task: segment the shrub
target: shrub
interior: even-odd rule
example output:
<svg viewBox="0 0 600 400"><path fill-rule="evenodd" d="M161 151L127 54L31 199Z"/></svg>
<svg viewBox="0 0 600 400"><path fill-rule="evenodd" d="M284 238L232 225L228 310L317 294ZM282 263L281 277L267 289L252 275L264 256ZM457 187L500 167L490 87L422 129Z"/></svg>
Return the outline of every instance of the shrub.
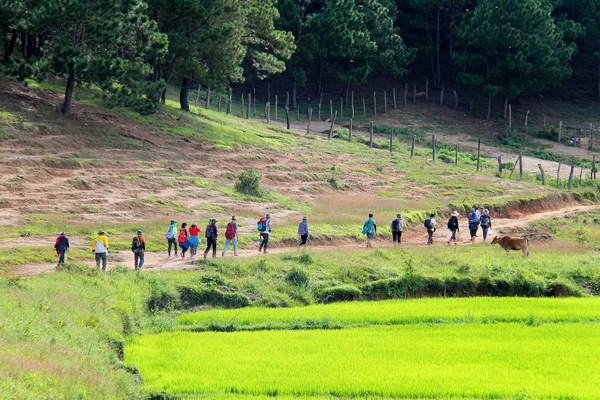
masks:
<svg viewBox="0 0 600 400"><path fill-rule="evenodd" d="M234 187L238 192L259 197L263 194L260 188L260 183L262 176L260 172L256 170L251 168L243 171L239 174L235 183Z"/></svg>
<svg viewBox="0 0 600 400"><path fill-rule="evenodd" d="M173 286L165 284L165 282L160 282L153 280L151 283L151 292L147 302L148 309L153 312L162 311L169 311L177 309L179 306L179 296L176 290Z"/></svg>
<svg viewBox="0 0 600 400"><path fill-rule="evenodd" d="M303 287L308 286L309 281L309 277L307 273L303 270L297 267L293 267L285 276L285 281L294 286Z"/></svg>
<svg viewBox="0 0 600 400"><path fill-rule="evenodd" d="M233 308L242 308L250 305L250 299L244 294L234 292L232 293L225 293L215 287L205 288L200 288L183 286L178 288L182 306L188 308L206 305L210 305L214 307Z"/></svg>
<svg viewBox="0 0 600 400"><path fill-rule="evenodd" d="M361 295L361 291L357 288L355 286L346 284L347 285L342 285L321 289L315 296L318 302L325 303L329 303L343 301L352 301L360 299Z"/></svg>

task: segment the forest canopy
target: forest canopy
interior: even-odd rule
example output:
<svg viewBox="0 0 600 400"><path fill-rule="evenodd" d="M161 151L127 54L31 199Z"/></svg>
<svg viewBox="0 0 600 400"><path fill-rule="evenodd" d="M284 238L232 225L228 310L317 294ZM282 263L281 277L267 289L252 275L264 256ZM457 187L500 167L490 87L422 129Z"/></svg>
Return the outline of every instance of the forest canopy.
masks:
<svg viewBox="0 0 600 400"><path fill-rule="evenodd" d="M96 85L116 102L150 113L163 100L167 85L180 88L180 108L189 110L188 91L200 85L230 92L232 84L256 85L265 81L316 96L326 91L339 93L364 84L375 76L390 79L429 79L435 87L444 86L476 91L490 97L502 96L506 99L540 94L564 84L568 80L596 76L600 70L600 0L146 0L55 0L43 2L14 0L0 2L0 16L2 73L25 79L41 80L58 78L66 85L62 113L69 113L73 91L79 85ZM590 96L600 97L600 83L591 88Z"/></svg>

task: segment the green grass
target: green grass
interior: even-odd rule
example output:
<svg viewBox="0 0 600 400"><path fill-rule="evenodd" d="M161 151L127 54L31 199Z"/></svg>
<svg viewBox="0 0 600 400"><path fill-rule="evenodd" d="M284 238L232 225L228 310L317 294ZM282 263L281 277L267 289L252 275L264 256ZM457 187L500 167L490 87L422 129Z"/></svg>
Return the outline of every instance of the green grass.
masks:
<svg viewBox="0 0 600 400"><path fill-rule="evenodd" d="M594 399L600 381L593 366L600 353L596 346L599 340L597 301L580 300L575 303L559 300L538 303L529 299L463 299L459 301L440 299L368 304L337 305L285 310L238 310L240 320L262 313L258 320L275 324L291 320L292 315L331 318L332 323L337 317L363 327L327 330L293 330L225 333L193 333L177 332L143 336L131 340L126 349L126 362L137 365L150 392L161 391L191 397L201 394L222 395L295 395L301 398L332 395L342 398L377 396L385 398L477 398L482 399L530 397L556 399L563 398ZM544 323L534 317L538 313L546 318ZM385 325L394 319L394 326ZM401 316L407 310L410 316Z"/></svg>

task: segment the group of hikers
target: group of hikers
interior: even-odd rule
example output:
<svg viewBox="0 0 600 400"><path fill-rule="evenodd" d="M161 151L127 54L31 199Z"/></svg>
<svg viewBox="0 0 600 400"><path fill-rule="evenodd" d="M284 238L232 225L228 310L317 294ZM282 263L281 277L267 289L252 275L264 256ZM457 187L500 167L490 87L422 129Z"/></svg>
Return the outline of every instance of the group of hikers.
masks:
<svg viewBox="0 0 600 400"><path fill-rule="evenodd" d="M185 221L178 227L176 220L171 220L165 235L167 242L167 254L170 259L173 251L175 258L179 256L183 259L188 251L191 259L195 258L200 242L199 237L201 230L197 224L191 224L188 229L188 225ZM487 208L473 207L468 218L468 226L472 243L475 243L479 227L481 227L484 242L493 225ZM106 271L109 245L107 236L103 230L99 230L91 245L97 268ZM219 233L216 218L211 218L204 231L206 247L203 253L205 259L211 253L213 258L217 256L217 241ZM238 228L236 216L232 216L225 229L225 241L221 254L223 258L230 246L233 246L234 255L238 257ZM270 214L267 213L257 221L257 229L259 233L258 246L258 251L268 253L269 236L272 231ZM132 240L131 249L134 255L134 266L136 270L141 270L144 263L144 256L146 249L146 242L142 231L138 230ZM55 241L55 248L58 258L58 267L65 263L65 255L70 246L68 238L64 232L60 232ZM364 223L362 233L367 237L366 248L372 248L377 229L377 224L371 212ZM391 223L392 242L394 246L401 244L402 235L405 225L402 216L398 213ZM457 234L460 230L458 218L458 211L454 211L448 221L447 226L451 233L447 243L456 243ZM431 213L429 217L423 221L427 232L427 245L433 244L433 235L439 225L435 218L435 213ZM298 234L300 238L299 246L306 245L309 234L307 217L304 216L298 226Z"/></svg>
<svg viewBox="0 0 600 400"><path fill-rule="evenodd" d="M479 227L481 227L483 239L485 242L492 227L491 217L487 208L477 207L473 207L469 215L468 224L471 242L475 243ZM405 225L403 220L401 214L397 214L395 219L392 220L390 226L392 234L392 242L394 246L401 243L402 234ZM367 237L366 248L372 248L372 242L376 234L377 226L372 213L370 213L367 219L364 223L362 233ZM455 210L452 214L447 223L447 228L452 232L446 244L455 243L457 234L460 230L458 217L459 213ZM435 213L431 213L428 218L425 219L423 224L427 231L427 245L433 245L433 235L439 225L435 218Z"/></svg>

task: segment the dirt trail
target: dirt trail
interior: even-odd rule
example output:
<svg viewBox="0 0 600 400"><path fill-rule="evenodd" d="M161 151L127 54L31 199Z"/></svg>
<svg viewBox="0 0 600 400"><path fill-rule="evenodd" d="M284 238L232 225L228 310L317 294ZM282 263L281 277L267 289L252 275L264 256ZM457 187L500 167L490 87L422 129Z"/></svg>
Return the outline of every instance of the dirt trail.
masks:
<svg viewBox="0 0 600 400"><path fill-rule="evenodd" d="M531 222L553 218L563 218L571 214L591 211L600 207L600 205L575 205L554 210L520 215L518 219L496 218L492 219L493 230L491 235L508 233L526 228ZM183 259L174 256L168 257L165 251L157 252L146 252L143 271L194 270L202 267L191 262L202 259L202 249L199 249L198 254L194 259L187 257ZM50 273L55 271L55 264L41 263L17 266L12 272L11 276L19 277L30 276L43 273ZM426 247L427 233L422 229L412 227L403 234L401 247ZM335 248L364 249L364 241L345 241L343 242L330 242L326 244L309 244L306 249L310 251L321 251L330 250ZM271 247L268 254L259 253L256 247L239 249L239 257L266 257L270 255L298 251L299 247ZM118 266L127 266L133 269L133 254L129 251L121 251L109 254L109 269ZM444 246L450 234L449 230L445 227L445 221L441 221L440 227L434 235L434 246ZM461 230L457 235L457 245L463 245L471 244L468 229L465 225L467 220L462 216L460 221ZM387 248L392 247L390 240L380 238L375 240L375 248ZM78 238L72 238L73 246L81 246L88 239ZM0 240L0 247L6 247L14 245L14 239L10 240ZM230 247L225 257L234 258L233 251ZM91 267L95 266L92 255L86 262ZM216 256L221 258L222 242ZM35 243L39 244L41 239L37 238ZM477 242L481 242L480 236Z"/></svg>

